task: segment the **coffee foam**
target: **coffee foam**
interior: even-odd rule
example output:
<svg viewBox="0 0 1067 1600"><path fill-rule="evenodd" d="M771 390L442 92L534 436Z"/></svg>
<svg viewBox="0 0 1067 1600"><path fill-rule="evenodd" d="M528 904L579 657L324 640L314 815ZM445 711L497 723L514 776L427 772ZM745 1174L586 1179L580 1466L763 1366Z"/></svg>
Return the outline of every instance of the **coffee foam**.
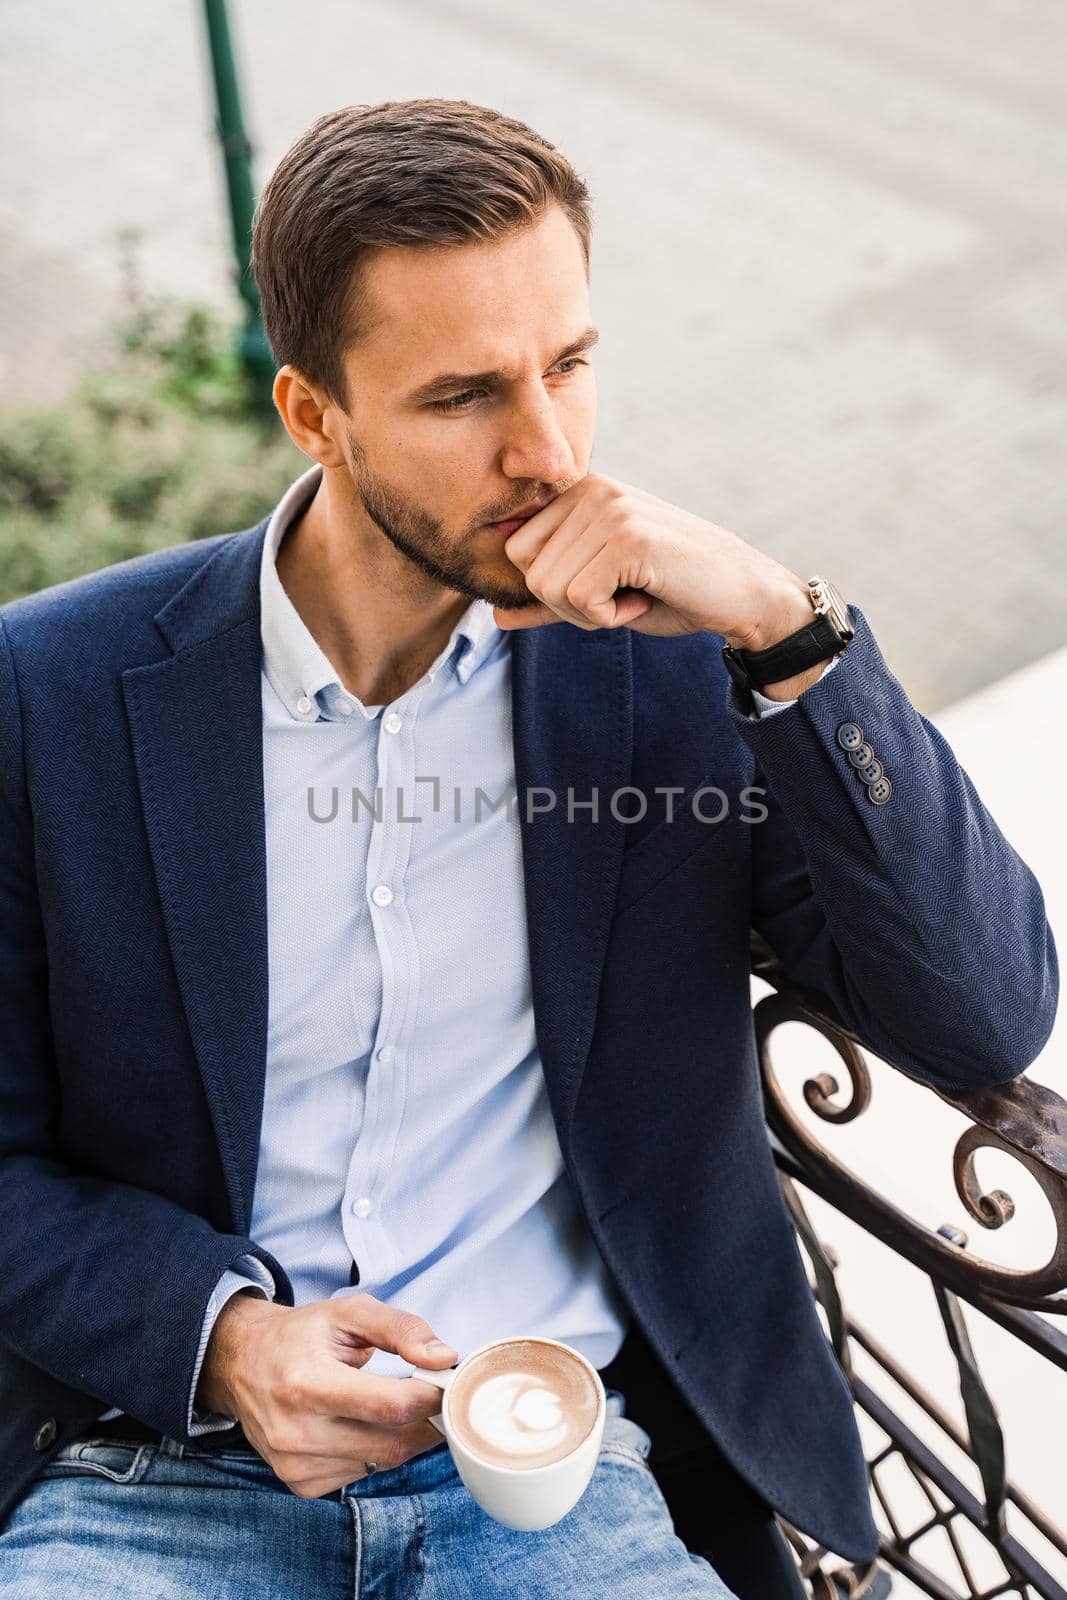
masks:
<svg viewBox="0 0 1067 1600"><path fill-rule="evenodd" d="M597 1418L599 1395L595 1381L578 1358L554 1347L528 1339L501 1345L476 1358L452 1383L449 1394L449 1417L466 1448L491 1464L530 1469L550 1464L570 1454L590 1432Z"/></svg>

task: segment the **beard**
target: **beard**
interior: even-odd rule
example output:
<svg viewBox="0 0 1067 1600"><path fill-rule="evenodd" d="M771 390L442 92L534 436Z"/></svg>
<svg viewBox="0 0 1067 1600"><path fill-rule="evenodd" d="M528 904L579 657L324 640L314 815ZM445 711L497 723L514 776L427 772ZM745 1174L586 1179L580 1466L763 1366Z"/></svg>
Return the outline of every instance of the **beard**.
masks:
<svg viewBox="0 0 1067 1600"><path fill-rule="evenodd" d="M353 487L368 517L401 555L425 576L446 589L508 609L527 609L540 603L527 587L524 575L504 555L502 535L499 540L498 560L491 562L472 548L477 532L490 539L480 527L456 539L446 535L439 520L405 498L400 491L370 470L362 448L349 428L345 433L356 472ZM532 501L539 491L536 487L525 498Z"/></svg>

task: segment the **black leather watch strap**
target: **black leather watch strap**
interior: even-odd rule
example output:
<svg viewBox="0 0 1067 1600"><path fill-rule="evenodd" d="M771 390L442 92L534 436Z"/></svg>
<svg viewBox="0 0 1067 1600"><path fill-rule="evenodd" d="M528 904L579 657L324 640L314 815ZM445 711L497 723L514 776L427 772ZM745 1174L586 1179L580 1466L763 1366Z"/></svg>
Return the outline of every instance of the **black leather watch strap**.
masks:
<svg viewBox="0 0 1067 1600"><path fill-rule="evenodd" d="M724 661L734 680L745 689L759 688L766 684L783 681L838 653L847 643L827 616L814 616L810 623L764 650L755 652L736 650L728 646L723 649Z"/></svg>

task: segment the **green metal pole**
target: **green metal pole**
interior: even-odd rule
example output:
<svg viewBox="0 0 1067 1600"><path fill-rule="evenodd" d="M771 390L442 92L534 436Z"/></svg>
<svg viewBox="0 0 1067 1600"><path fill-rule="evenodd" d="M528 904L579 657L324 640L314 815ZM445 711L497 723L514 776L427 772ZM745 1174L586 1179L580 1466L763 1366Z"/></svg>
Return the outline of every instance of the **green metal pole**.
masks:
<svg viewBox="0 0 1067 1600"><path fill-rule="evenodd" d="M247 309L246 320L239 338L239 353L255 402L270 408L275 365L263 325L257 287L251 272L251 241L255 202L251 161L253 152L244 127L236 68L225 0L203 0L217 107L217 130L223 154L236 264L236 284Z"/></svg>

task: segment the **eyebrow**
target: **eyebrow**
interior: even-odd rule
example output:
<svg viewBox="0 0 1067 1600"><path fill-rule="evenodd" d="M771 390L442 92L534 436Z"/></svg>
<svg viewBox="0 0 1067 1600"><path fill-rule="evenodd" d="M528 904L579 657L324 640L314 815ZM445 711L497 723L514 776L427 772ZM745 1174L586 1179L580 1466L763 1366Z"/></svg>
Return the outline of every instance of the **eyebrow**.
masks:
<svg viewBox="0 0 1067 1600"><path fill-rule="evenodd" d="M508 374L498 370L475 373L463 373L455 372L440 374L414 390L408 396L409 401L416 404L442 397L452 391L482 386L489 387L508 381ZM599 331L590 326L558 353L550 364L554 366L561 361L591 349L599 341Z"/></svg>

